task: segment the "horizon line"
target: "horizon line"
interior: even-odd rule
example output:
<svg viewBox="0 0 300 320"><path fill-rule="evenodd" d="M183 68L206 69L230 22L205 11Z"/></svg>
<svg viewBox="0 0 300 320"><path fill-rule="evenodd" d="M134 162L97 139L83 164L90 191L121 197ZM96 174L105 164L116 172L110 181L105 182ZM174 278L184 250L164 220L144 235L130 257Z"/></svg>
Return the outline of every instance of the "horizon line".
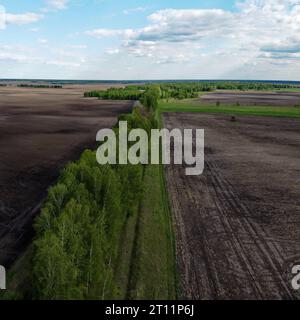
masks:
<svg viewBox="0 0 300 320"><path fill-rule="evenodd" d="M181 82L179 81L186 82L223 82L227 81L240 82L287 82L300 83L300 80L293 80L271 79L265 79L261 80L255 79L213 79L214 78L206 79L197 78L187 79L183 78L183 79L178 78L174 79L132 79L134 80L126 79L121 79L117 80L115 79L111 80L107 79L70 79L48 78L0 78L0 82L7 81L50 81L73 82L100 82L104 83L107 82L124 83L129 82L127 83L138 82Z"/></svg>

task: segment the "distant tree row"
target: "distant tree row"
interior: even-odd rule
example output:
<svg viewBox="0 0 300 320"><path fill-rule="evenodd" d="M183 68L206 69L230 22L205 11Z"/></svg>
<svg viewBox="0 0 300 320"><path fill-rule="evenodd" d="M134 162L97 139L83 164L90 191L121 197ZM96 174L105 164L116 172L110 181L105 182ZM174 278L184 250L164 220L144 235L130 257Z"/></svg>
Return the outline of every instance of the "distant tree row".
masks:
<svg viewBox="0 0 300 320"><path fill-rule="evenodd" d="M111 88L107 90L103 91L96 90L88 92L85 92L84 95L86 97L98 97L99 99L108 100L140 100L143 95L143 91L133 88L130 87L126 88Z"/></svg>
<svg viewBox="0 0 300 320"><path fill-rule="evenodd" d="M151 86L146 86L139 88L135 86L129 86L125 88L112 88L105 91L96 91L85 92L84 95L86 97L97 97L104 100L139 100L149 112L150 110L154 111L158 105L158 100L162 97L162 93L160 85L149 85Z"/></svg>
<svg viewBox="0 0 300 320"><path fill-rule="evenodd" d="M193 83L166 83L161 85L162 97L160 98L165 99L167 99L172 98L182 100L180 99L196 98L199 96L199 92L204 92L213 91L214 89L208 85L207 84Z"/></svg>
<svg viewBox="0 0 300 320"><path fill-rule="evenodd" d="M208 92L218 90L239 90L243 91L252 90L262 91L280 89L294 88L295 86L288 84L265 83L261 82L251 82L225 81L215 82L210 81L206 82L181 82L165 83L141 85L133 85L122 88L112 88L105 91L93 91L84 93L85 97L97 97L100 99L133 100L140 100L144 105L151 104L155 105L154 100L164 99L177 99L181 100L184 99L197 98L201 92Z"/></svg>
<svg viewBox="0 0 300 320"><path fill-rule="evenodd" d="M258 82L235 82L221 81L219 82L185 82L181 83L177 82L171 83L165 83L159 84L161 92L161 99L168 99L170 98L182 100L181 99L197 98L201 92L209 92L217 90L240 90L244 91L251 90L265 91L267 90L282 89L293 88L293 85L285 84L266 83ZM137 86L136 89L143 90L147 90L148 86Z"/></svg>
<svg viewBox="0 0 300 320"><path fill-rule="evenodd" d="M62 85L47 85L39 84L41 85L35 84L19 84L18 87L31 88L47 88L45 89L50 88L62 88Z"/></svg>

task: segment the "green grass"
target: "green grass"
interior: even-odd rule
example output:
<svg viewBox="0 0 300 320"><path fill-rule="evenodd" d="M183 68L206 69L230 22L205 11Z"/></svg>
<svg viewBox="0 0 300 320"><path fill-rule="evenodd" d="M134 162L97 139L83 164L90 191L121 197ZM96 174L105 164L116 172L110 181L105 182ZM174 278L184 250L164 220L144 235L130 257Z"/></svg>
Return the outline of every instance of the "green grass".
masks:
<svg viewBox="0 0 300 320"><path fill-rule="evenodd" d="M275 89L275 91L282 92L287 92L296 93L300 93L300 88L284 88L280 89Z"/></svg>
<svg viewBox="0 0 300 320"><path fill-rule="evenodd" d="M300 118L300 107L284 107L262 106L246 106L224 105L217 106L215 105L208 105L206 106L198 105L194 102L187 103L185 102L168 102L160 101L159 108L160 112L198 112L209 113L218 113L234 115L243 115L264 116L287 117L296 118Z"/></svg>
<svg viewBox="0 0 300 320"><path fill-rule="evenodd" d="M163 167L159 165L148 165L145 169L145 174L144 178L145 186L145 191L140 210L136 239L136 248L132 263L130 286L127 298L141 300L145 299L156 300L165 300L176 299L176 276L175 253L174 237L168 198L165 185Z"/></svg>
<svg viewBox="0 0 300 320"><path fill-rule="evenodd" d="M175 248L175 236L165 178L165 173L162 165L146 165L144 173L144 194L142 199L137 217L133 217L126 227L125 236L121 250L123 253L122 257L123 263L118 267L119 273L122 272L119 267L123 268L123 288L123 293L125 282L128 286L125 298L133 300L141 300L145 299L156 300L172 300L177 298L177 278ZM156 112L156 119L160 127L162 127L162 118L159 112ZM131 254L129 247L133 249ZM127 280L125 274L129 275ZM127 255L127 259L123 257Z"/></svg>
<svg viewBox="0 0 300 320"><path fill-rule="evenodd" d="M175 248L174 235L171 215L165 181L163 166L159 165L147 165L144 170L144 194L138 211L128 219L120 239L119 255L114 274L118 284L118 291L116 296L109 298L118 299L143 300L169 300L176 299L176 271Z"/></svg>
<svg viewBox="0 0 300 320"><path fill-rule="evenodd" d="M116 281L118 285L118 289L114 296L108 297L111 299L123 300L127 298L130 279L131 277L131 273L132 259L135 254L135 246L136 232L139 215L139 211L135 211L132 215L128 217L122 233L120 236L119 249L118 258L114 269L114 273Z"/></svg>

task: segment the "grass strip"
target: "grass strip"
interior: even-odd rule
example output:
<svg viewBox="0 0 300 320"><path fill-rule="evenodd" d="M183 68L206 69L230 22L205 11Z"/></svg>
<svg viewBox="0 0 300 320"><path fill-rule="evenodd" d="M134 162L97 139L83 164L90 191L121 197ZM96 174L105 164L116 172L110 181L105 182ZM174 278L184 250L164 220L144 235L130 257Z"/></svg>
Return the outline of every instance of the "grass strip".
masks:
<svg viewBox="0 0 300 320"><path fill-rule="evenodd" d="M261 106L241 106L227 105L229 106L222 105L218 106L214 105L206 106L198 105L194 103L174 102L166 102L160 101L159 108L160 112L183 112L212 113L216 113L238 115L245 115L262 116L285 117L296 118L300 118L300 107L283 107Z"/></svg>
<svg viewBox="0 0 300 320"><path fill-rule="evenodd" d="M176 299L176 275L174 247L174 237L167 195L165 187L163 167L160 165L148 165L145 169L145 173L144 180L145 190L141 205L136 238L136 249L132 263L132 269L130 287L128 294L128 299L141 300L145 299L156 300L167 300Z"/></svg>

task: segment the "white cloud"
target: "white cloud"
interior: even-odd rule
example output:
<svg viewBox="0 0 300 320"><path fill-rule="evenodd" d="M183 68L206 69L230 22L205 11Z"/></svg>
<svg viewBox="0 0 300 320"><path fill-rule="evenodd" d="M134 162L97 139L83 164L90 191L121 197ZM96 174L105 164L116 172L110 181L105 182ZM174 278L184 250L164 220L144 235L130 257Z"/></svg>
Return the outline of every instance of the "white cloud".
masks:
<svg viewBox="0 0 300 320"><path fill-rule="evenodd" d="M134 31L131 29L93 29L95 30L90 30L85 32L85 34L99 39L101 38L110 37L116 37L129 38L133 36L134 35Z"/></svg>
<svg viewBox="0 0 300 320"><path fill-rule="evenodd" d="M80 45L66 45L67 48L74 49L87 49L87 45L83 45L79 44Z"/></svg>
<svg viewBox="0 0 300 320"><path fill-rule="evenodd" d="M47 6L47 8L44 8L44 11L46 11L50 9L57 10L62 10L67 8L67 3L68 5L69 0L45 0L45 2Z"/></svg>
<svg viewBox="0 0 300 320"><path fill-rule="evenodd" d="M37 40L39 41L38 42L41 44L47 44L48 42L48 40L46 39L41 38Z"/></svg>
<svg viewBox="0 0 300 320"><path fill-rule="evenodd" d="M137 8L127 9L122 12L126 15L130 15L131 14L144 12L148 9L145 7L135 7Z"/></svg>
<svg viewBox="0 0 300 320"><path fill-rule="evenodd" d="M1 4L0 7L0 30L4 29L6 25L6 16L5 9Z"/></svg>
<svg viewBox="0 0 300 320"><path fill-rule="evenodd" d="M68 67L77 68L81 66L81 64L79 63L67 61L59 60L54 60L46 62L47 65L52 65L62 67Z"/></svg>
<svg viewBox="0 0 300 320"><path fill-rule="evenodd" d="M110 55L114 55L120 53L120 49L118 48L107 48L105 51L106 53Z"/></svg>
<svg viewBox="0 0 300 320"><path fill-rule="evenodd" d="M197 57L197 50L199 59L203 59L203 54L213 55L218 52L229 53L233 56L242 55L247 62L262 58L274 60L291 58L291 62L299 58L296 53L300 52L300 6L300 0L248 0L242 3L237 3L238 11L233 12L219 9L166 9L155 12L148 17L148 25L142 28L121 30L103 29L97 29L85 32L86 34L97 38L110 37L118 37L122 39L121 51L126 52L136 57L147 57L158 63L177 63L181 61L188 61L192 57ZM269 52L274 54L262 55L262 52ZM228 64L233 59L229 59ZM188 56L185 52L189 52Z"/></svg>
<svg viewBox="0 0 300 320"><path fill-rule="evenodd" d="M39 21L40 20L43 18L43 15L38 14L34 13L15 14L14 14L6 13L5 18L6 23L9 24L21 25L28 24Z"/></svg>
<svg viewBox="0 0 300 320"><path fill-rule="evenodd" d="M265 52L276 53L284 53L289 54L300 53L300 36L292 36L294 37L289 37L282 40L276 41L272 41L261 48L261 51Z"/></svg>
<svg viewBox="0 0 300 320"><path fill-rule="evenodd" d="M84 45L65 44L63 47L55 48L49 46L46 50L41 46L33 46L17 44L12 45L10 44L0 44L0 68L2 73L2 77L13 78L68 78L66 79L74 78L76 74L80 74L80 70L85 67L88 58L85 56Z"/></svg>
<svg viewBox="0 0 300 320"><path fill-rule="evenodd" d="M34 50L32 48L26 47L19 45L1 45L0 48L0 61L14 62L19 63L30 63L35 62L40 60L39 58L35 56Z"/></svg>
<svg viewBox="0 0 300 320"><path fill-rule="evenodd" d="M157 64L172 64L177 63L175 64L187 62L190 60L187 55L183 54L185 53L181 53L179 54L171 55L167 55L159 57L156 61Z"/></svg>
<svg viewBox="0 0 300 320"><path fill-rule="evenodd" d="M8 24L21 25L23 25L33 23L38 21L42 19L44 15L28 12L29 13L15 14L7 13L5 9L5 7L0 5L0 31L1 29L5 29Z"/></svg>
<svg viewBox="0 0 300 320"><path fill-rule="evenodd" d="M168 9L159 11L149 16L148 19L151 23L146 27L139 30L137 40L150 41L157 41L178 42L193 41L201 39L203 37L220 32L222 34L232 29L236 24L236 16L230 12L218 9L214 9L202 10L198 9L192 10L193 9L183 10Z"/></svg>
<svg viewBox="0 0 300 320"><path fill-rule="evenodd" d="M40 29L38 28L30 28L29 30L30 32L34 32L35 33L40 31Z"/></svg>

